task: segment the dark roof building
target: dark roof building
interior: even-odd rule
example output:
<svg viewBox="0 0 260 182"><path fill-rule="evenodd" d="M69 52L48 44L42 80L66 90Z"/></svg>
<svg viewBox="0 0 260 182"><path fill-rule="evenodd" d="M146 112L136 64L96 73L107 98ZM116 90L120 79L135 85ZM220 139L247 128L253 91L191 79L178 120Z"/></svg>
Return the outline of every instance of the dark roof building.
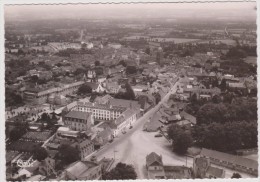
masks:
<svg viewBox="0 0 260 182"><path fill-rule="evenodd" d="M88 119L89 116L91 116L91 113L85 112L75 111L71 111L64 117L71 118L80 119L84 120Z"/></svg>

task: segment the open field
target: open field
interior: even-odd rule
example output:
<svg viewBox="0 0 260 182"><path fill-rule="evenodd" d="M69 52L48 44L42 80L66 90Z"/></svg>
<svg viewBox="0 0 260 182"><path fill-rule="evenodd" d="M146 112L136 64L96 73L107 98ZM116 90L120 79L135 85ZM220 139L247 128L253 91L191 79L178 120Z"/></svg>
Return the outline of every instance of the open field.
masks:
<svg viewBox="0 0 260 182"><path fill-rule="evenodd" d="M256 66L257 62L257 57L249 56L245 58L244 57L245 62L249 64L255 64Z"/></svg>
<svg viewBox="0 0 260 182"><path fill-rule="evenodd" d="M213 43L221 43L229 45L236 45L236 41L235 41L231 39L219 39L217 40L203 40L198 42L201 43L209 43L211 41Z"/></svg>

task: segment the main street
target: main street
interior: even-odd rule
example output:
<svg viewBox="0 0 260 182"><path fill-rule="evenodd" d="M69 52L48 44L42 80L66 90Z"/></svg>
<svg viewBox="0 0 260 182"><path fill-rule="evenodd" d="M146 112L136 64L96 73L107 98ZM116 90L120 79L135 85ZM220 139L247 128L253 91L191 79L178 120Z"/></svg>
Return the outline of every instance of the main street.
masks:
<svg viewBox="0 0 260 182"><path fill-rule="evenodd" d="M145 157L151 152L155 152L162 155L166 160L162 159L170 164L174 164L185 165L186 159L185 157L176 156L171 150L170 145L165 138L156 138L153 136L157 133L149 133L142 131L144 123L158 110L161 104L167 102L171 94L175 93L177 89L178 81L174 84L170 84L172 85L170 91L161 99L160 103L146 113L140 118L136 121L132 129L129 129L126 134L121 134L119 137L115 138L113 142L106 145L101 149L93 154L99 159L101 159L104 157L111 158L115 158L115 164L119 162L124 162L130 164L134 166L138 175L138 178L142 179L146 178L144 167L145 163ZM90 158L90 156L87 157Z"/></svg>

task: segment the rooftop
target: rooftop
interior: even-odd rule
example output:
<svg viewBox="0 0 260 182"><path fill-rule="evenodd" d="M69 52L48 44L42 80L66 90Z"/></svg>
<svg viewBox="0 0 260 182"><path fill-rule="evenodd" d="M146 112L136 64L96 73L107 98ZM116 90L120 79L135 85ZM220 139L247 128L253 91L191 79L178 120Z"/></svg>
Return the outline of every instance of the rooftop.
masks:
<svg viewBox="0 0 260 182"><path fill-rule="evenodd" d="M78 179L83 179L85 177L89 176L91 171L99 165L93 162L87 161L78 161L74 163L68 167L65 171L71 175L76 177Z"/></svg>
<svg viewBox="0 0 260 182"><path fill-rule="evenodd" d="M149 166L153 164L155 162L156 162L160 165L163 165L162 159L163 158L154 152L153 152L151 153L150 154L146 156L146 165Z"/></svg>
<svg viewBox="0 0 260 182"><path fill-rule="evenodd" d="M258 162L251 159L245 158L238 156L233 155L221 152L207 149L203 148L200 153L203 157L204 156L217 159L228 162L234 164L235 164L249 168L251 168L257 170L258 168Z"/></svg>
<svg viewBox="0 0 260 182"><path fill-rule="evenodd" d="M71 111L64 117L74 118L83 120L87 120L89 117L90 115L91 117L91 113L78 111Z"/></svg>
<svg viewBox="0 0 260 182"><path fill-rule="evenodd" d="M33 132L35 131L30 131L28 132L22 136L22 139L27 140L40 141L44 141L48 139L51 135L51 131L37 132L39 131Z"/></svg>
<svg viewBox="0 0 260 182"><path fill-rule="evenodd" d="M207 173L213 176L218 178L222 178L222 177L225 172L224 170L216 167L209 166L208 171L207 169Z"/></svg>

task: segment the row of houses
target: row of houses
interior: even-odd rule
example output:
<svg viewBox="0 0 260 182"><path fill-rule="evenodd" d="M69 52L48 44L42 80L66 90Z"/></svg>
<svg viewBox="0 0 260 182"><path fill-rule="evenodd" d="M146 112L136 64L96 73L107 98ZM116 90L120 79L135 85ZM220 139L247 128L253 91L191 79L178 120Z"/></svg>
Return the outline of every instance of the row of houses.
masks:
<svg viewBox="0 0 260 182"><path fill-rule="evenodd" d="M64 85L59 87L50 88L43 90L45 89L35 88L26 88L24 92L24 99L32 103L39 104L43 104L47 102L49 97L52 95L67 95L75 93L82 84L83 86L84 82L82 81Z"/></svg>

